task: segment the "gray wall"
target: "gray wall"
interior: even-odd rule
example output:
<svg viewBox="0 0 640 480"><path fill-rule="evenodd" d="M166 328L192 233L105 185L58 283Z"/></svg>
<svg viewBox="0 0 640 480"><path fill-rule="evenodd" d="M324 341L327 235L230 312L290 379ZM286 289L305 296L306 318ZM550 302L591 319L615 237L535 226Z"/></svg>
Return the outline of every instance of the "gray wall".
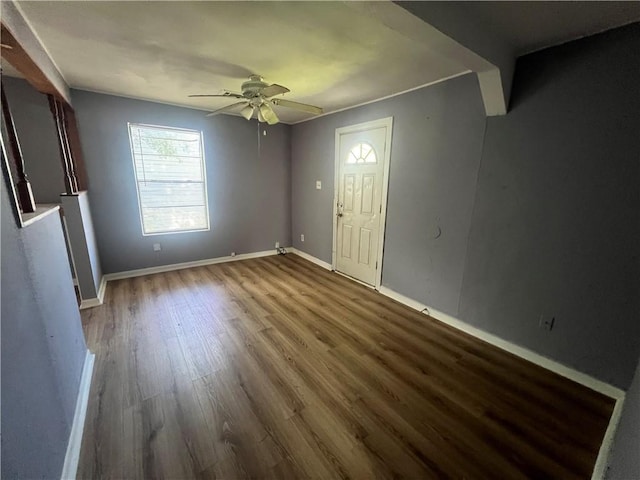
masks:
<svg viewBox="0 0 640 480"><path fill-rule="evenodd" d="M472 74L391 99L293 126L292 146L292 231L294 246L329 263L331 259L334 144L334 128L392 115L394 119L383 285L494 334L624 389L629 385L640 353L640 294L640 215L640 161L640 90L637 85L640 78L640 25L634 25L520 58L517 65L510 114L483 120L480 92ZM538 328L540 314L556 316L556 326L551 333ZM314 180L322 180L326 188L314 191ZM439 226L443 234L436 238Z"/></svg>
<svg viewBox="0 0 640 480"><path fill-rule="evenodd" d="M56 135L55 124L48 105L47 97L35 89L23 79L14 78L3 76L2 81L6 89L6 96L11 108L25 163L25 170L31 183L36 203L60 203L60 194L64 192L63 172Z"/></svg>
<svg viewBox="0 0 640 480"><path fill-rule="evenodd" d="M458 316L466 322L621 387L629 386L640 352L640 168L640 24L635 25L519 58L514 83L511 110L507 116L488 119L460 305ZM556 316L556 325L551 333L538 328L539 315Z"/></svg>
<svg viewBox="0 0 640 480"><path fill-rule="evenodd" d="M1 366L2 478L60 478L72 423L81 375L87 349L85 343L71 277L59 216L56 212L23 229L17 228L4 179L1 178L1 280Z"/></svg>
<svg viewBox="0 0 640 480"><path fill-rule="evenodd" d="M639 362L630 388L627 393L623 410L619 425L614 440L612 451L609 458L609 466L605 478L609 480L617 480L640 479L640 457L639 453L640 445L640 362Z"/></svg>
<svg viewBox="0 0 640 480"><path fill-rule="evenodd" d="M285 125L266 126L267 136L260 136L261 149L259 156L257 122L224 115L208 118L203 111L74 90L72 94L91 188L89 192L94 224L103 271L109 273L161 265L226 256L232 252L245 253L273 249L277 240L284 246L291 243L290 212L290 127ZM203 131L204 137L211 230L207 232L195 232L148 236L142 235L128 134L127 122L195 129ZM153 252L153 243L162 243L162 252Z"/></svg>
<svg viewBox="0 0 640 480"><path fill-rule="evenodd" d="M292 223L293 245L301 250L330 263L332 246L332 216L334 188L334 137L336 128L393 115L393 135L391 152L383 274L384 285L413 298L424 300L431 306L451 312L457 310L477 176L485 124L484 110L476 77L470 74L437 85L369 105L295 125L292 140ZM315 190L315 180L322 180L323 190ZM300 239L301 234L306 235L304 244Z"/></svg>

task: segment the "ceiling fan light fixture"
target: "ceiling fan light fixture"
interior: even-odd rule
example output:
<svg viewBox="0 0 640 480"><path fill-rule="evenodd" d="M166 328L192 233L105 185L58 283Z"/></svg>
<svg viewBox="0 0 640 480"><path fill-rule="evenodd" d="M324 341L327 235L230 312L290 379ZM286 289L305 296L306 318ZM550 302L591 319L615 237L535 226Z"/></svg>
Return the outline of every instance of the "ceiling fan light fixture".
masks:
<svg viewBox="0 0 640 480"><path fill-rule="evenodd" d="M254 107L248 104L240 111L240 112L243 117L247 120L251 119L254 113Z"/></svg>
<svg viewBox="0 0 640 480"><path fill-rule="evenodd" d="M266 122L270 125L278 124L279 120L277 116L269 104L266 102L260 105L259 109L262 116Z"/></svg>
<svg viewBox="0 0 640 480"><path fill-rule="evenodd" d="M243 106L239 113L246 119L249 120L256 114L260 123L276 124L280 121L272 106L284 107L316 115L323 113L323 109L319 107L289 100L280 97L276 98L270 98L290 92L289 88L276 84L268 85L260 75L251 75L248 81L245 81L241 86L242 94L224 90L222 94L203 94L189 95L189 97L211 97L236 98L242 101L218 109L206 115L213 116L232 111L237 112L236 108Z"/></svg>

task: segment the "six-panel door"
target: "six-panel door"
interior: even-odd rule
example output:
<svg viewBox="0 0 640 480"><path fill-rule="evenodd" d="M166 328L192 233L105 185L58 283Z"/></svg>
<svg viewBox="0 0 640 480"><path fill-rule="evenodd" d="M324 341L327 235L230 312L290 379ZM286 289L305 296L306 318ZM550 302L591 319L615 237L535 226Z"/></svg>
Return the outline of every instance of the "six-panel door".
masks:
<svg viewBox="0 0 640 480"><path fill-rule="evenodd" d="M378 256L378 244L381 234L380 216L382 203L382 192L384 168L386 128L382 127L356 132L341 134L339 138L339 181L337 217L337 248L336 269L341 272L370 285L375 285Z"/></svg>

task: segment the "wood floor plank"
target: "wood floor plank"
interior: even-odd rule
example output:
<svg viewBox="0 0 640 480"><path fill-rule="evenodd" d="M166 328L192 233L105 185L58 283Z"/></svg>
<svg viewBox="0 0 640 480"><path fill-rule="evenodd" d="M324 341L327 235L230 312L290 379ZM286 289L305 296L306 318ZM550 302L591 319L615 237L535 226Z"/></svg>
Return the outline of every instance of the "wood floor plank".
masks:
<svg viewBox="0 0 640 480"><path fill-rule="evenodd" d="M81 311L87 344L97 355L78 472L78 478L304 478L439 478L589 478L613 407L613 400L501 350L294 255L290 254L207 266L109 282L103 306Z"/></svg>

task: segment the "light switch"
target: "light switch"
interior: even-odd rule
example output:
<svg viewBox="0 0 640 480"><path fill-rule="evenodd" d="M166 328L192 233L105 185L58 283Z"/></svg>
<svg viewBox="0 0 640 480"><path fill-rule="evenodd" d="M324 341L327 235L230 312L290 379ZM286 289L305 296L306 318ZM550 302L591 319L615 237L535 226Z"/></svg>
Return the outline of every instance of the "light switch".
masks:
<svg viewBox="0 0 640 480"><path fill-rule="evenodd" d="M318 180L316 182L316 189L320 190L322 187L321 182L322 181Z"/></svg>

